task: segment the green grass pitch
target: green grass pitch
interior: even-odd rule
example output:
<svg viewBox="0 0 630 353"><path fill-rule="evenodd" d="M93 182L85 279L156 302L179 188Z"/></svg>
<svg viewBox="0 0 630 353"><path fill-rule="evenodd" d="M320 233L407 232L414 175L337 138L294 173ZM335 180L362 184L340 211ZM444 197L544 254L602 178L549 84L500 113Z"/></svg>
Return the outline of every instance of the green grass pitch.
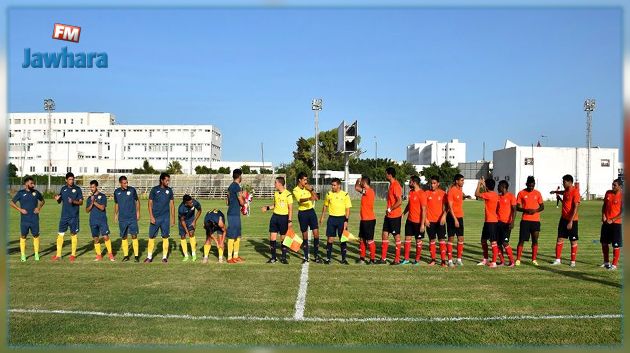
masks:
<svg viewBox="0 0 630 353"><path fill-rule="evenodd" d="M621 271L606 271L598 266L602 263L599 235L601 202L583 202L580 208L580 235L577 268L568 267L569 247L565 245L562 266L552 267L559 209L547 202L542 218L538 268L531 265L529 242L525 246L523 266L515 268L500 267L496 269L474 266L481 259L480 232L483 220L483 203L475 201L465 201L466 246L464 253L464 267L448 268L422 266L362 266L353 264L358 257L357 244L349 245L350 267L339 264L339 245L335 243L334 262L329 266L313 263L309 264L304 321L293 320L302 267L299 256L292 254L289 265L268 265L268 221L271 213L262 214L258 208L270 201L254 201L252 215L243 219L242 264L218 264L214 245L210 264L182 263L178 236L171 237L171 243L177 244L166 265L159 262L162 244L156 242L157 260L151 264L121 263L122 253L116 255L117 262L95 262L86 213L82 212L77 262L69 264L70 238L66 237L63 261L51 264L60 207L52 200L48 200L41 217L41 262L33 261L31 237L27 242L28 262L20 263L18 246L19 214L11 209L9 229L9 309L37 309L45 312L9 312L9 344L13 346L84 344L122 345L145 344L266 345L531 345L621 345ZM146 256L148 221L146 201L142 201L140 245L142 258ZM118 227L113 221L113 209L110 202L109 218L115 253L120 246ZM351 214L350 231L358 232L358 199ZM205 211L215 206L225 210L224 200L201 201ZM385 206L383 201L376 201L378 235ZM89 314L59 314L51 310L102 312L104 316ZM518 221L511 242L515 249L518 238ZM197 254L202 254L203 234L199 234ZM158 315L150 317L122 316L123 313ZM430 318L468 318L460 321L434 320ZM430 254L426 240L422 260ZM611 313L613 317L587 317ZM394 244L390 240L390 259ZM378 321L364 318L383 318Z"/></svg>

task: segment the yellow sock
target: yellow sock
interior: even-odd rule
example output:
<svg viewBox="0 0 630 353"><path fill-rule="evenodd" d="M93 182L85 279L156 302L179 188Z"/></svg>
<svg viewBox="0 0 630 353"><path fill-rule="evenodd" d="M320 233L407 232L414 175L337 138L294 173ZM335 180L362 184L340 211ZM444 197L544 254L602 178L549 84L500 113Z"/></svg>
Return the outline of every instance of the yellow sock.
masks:
<svg viewBox="0 0 630 353"><path fill-rule="evenodd" d="M190 239L191 253L194 257L196 253L196 240L195 236L190 236Z"/></svg>
<svg viewBox="0 0 630 353"><path fill-rule="evenodd" d="M33 240L34 253L39 255L40 241L39 237L34 237Z"/></svg>
<svg viewBox="0 0 630 353"><path fill-rule="evenodd" d="M64 235L62 234L58 234L56 245L57 247L56 252L56 256L60 258L62 253L62 249L64 241Z"/></svg>
<svg viewBox="0 0 630 353"><path fill-rule="evenodd" d="M211 248L211 244L204 244L204 257L208 257L209 255L210 250Z"/></svg>
<svg viewBox="0 0 630 353"><path fill-rule="evenodd" d="M224 252L224 248L220 246L217 246L218 250L218 254L220 259L224 258L223 257Z"/></svg>
<svg viewBox="0 0 630 353"><path fill-rule="evenodd" d="M100 256L102 252L101 246L100 243L95 243L94 246L95 252L97 256Z"/></svg>
<svg viewBox="0 0 630 353"><path fill-rule="evenodd" d="M150 260L152 258L153 254L155 239L151 239L151 237L148 241L148 252L147 256Z"/></svg>
<svg viewBox="0 0 630 353"><path fill-rule="evenodd" d="M109 239L105 241L105 245L108 253L108 255L113 255L112 248L111 239Z"/></svg>
<svg viewBox="0 0 630 353"><path fill-rule="evenodd" d="M185 238L180 240L180 244L182 249L182 251L185 257L187 257L188 256L187 245L186 239Z"/></svg>
<svg viewBox="0 0 630 353"><path fill-rule="evenodd" d="M136 237L136 239L132 239L132 244L134 255L135 256L139 256L139 241Z"/></svg>
<svg viewBox="0 0 630 353"><path fill-rule="evenodd" d="M163 254L163 258L167 258L169 247L169 239L167 238L163 238L162 241Z"/></svg>
<svg viewBox="0 0 630 353"><path fill-rule="evenodd" d="M125 257L129 255L129 248L128 239L122 239L121 245L122 251L123 249L123 254Z"/></svg>
<svg viewBox="0 0 630 353"><path fill-rule="evenodd" d="M71 254L72 256L76 256L76 251L78 243L78 236L76 235L71 235Z"/></svg>
<svg viewBox="0 0 630 353"><path fill-rule="evenodd" d="M232 255L234 247L234 239L228 239L228 256L227 254L228 260L229 260L233 258L233 255Z"/></svg>
<svg viewBox="0 0 630 353"><path fill-rule="evenodd" d="M25 257L26 245L26 239L21 237L20 238L20 242L19 242L21 254L22 257Z"/></svg>
<svg viewBox="0 0 630 353"><path fill-rule="evenodd" d="M233 257L236 258L238 258L239 257L238 252L239 254L240 242L240 237L236 239L234 245L234 253Z"/></svg>

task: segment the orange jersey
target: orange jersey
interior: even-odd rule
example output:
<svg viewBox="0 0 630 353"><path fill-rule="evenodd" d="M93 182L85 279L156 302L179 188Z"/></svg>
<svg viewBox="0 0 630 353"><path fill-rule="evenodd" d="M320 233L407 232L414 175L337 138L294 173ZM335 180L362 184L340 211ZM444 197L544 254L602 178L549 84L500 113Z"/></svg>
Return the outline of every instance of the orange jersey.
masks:
<svg viewBox="0 0 630 353"><path fill-rule="evenodd" d="M499 222L507 223L511 223L513 221L512 216L512 207L516 205L516 199L514 195L508 192L499 196L498 217Z"/></svg>
<svg viewBox="0 0 630 353"><path fill-rule="evenodd" d="M530 192L524 189L518 193L517 198L517 205L524 209L538 209L543 202L544 202L542 196L539 191L534 189ZM524 221L533 221L540 222L540 213L538 212L532 215L527 214L523 212L522 219Z"/></svg>
<svg viewBox="0 0 630 353"><path fill-rule="evenodd" d="M447 197L448 203L452 204L452 208L456 218L464 217L463 204L463 192L459 187L452 186L447 193Z"/></svg>
<svg viewBox="0 0 630 353"><path fill-rule="evenodd" d="M490 223L494 223L498 222L497 210L497 206L499 201L499 196L496 192L492 191L488 191L481 194L480 198L484 200L485 206L485 222Z"/></svg>
<svg viewBox="0 0 630 353"><path fill-rule="evenodd" d="M426 196L424 190L413 190L409 192L408 201L408 220L415 223L420 223L422 218L422 207L425 206L426 208Z"/></svg>
<svg viewBox="0 0 630 353"><path fill-rule="evenodd" d="M371 220L375 220L374 207L375 193L372 188L364 188L363 191L361 201L360 217L362 221Z"/></svg>
<svg viewBox="0 0 630 353"><path fill-rule="evenodd" d="M443 211L443 207L445 203L445 198L446 194L443 190L439 189L435 191L431 190L425 191L427 210L427 214L426 219L430 222L439 222Z"/></svg>
<svg viewBox="0 0 630 353"><path fill-rule="evenodd" d="M402 189L398 181L394 179L390 184L388 191L387 200L387 207L390 208L394 205L397 199L402 201ZM397 208L392 210L387 217L390 218L397 218L402 216L402 207Z"/></svg>
<svg viewBox="0 0 630 353"><path fill-rule="evenodd" d="M574 207L578 206L580 202L580 197L579 192L576 187L572 187L568 189L570 190L565 190L562 200L562 213L561 217L566 220L570 220L571 215L574 211ZM576 211L573 221L578 221L578 215Z"/></svg>
<svg viewBox="0 0 630 353"><path fill-rule="evenodd" d="M618 192L616 195L612 190L606 192L604 199L604 214L608 220L617 217L621 212L623 204L623 199L622 192ZM621 218L619 218L612 223L618 224L622 224Z"/></svg>

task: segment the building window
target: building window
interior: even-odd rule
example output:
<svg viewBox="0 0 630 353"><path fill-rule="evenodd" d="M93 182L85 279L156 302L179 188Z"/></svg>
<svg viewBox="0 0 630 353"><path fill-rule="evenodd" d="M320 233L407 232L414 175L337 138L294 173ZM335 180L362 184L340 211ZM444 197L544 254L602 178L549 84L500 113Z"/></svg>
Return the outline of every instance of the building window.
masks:
<svg viewBox="0 0 630 353"><path fill-rule="evenodd" d="M66 171L67 173L72 172L72 167L68 167L66 168L67 170Z"/></svg>
<svg viewBox="0 0 630 353"><path fill-rule="evenodd" d="M55 172L57 172L57 166L53 166L52 169L53 174Z"/></svg>
<svg viewBox="0 0 630 353"><path fill-rule="evenodd" d="M604 167L609 167L610 165L610 159L601 159L601 166Z"/></svg>
<svg viewBox="0 0 630 353"><path fill-rule="evenodd" d="M532 158L525 158L524 165L534 165L534 159Z"/></svg>
<svg viewBox="0 0 630 353"><path fill-rule="evenodd" d="M30 166L30 168L29 169L31 173L34 173L35 171L35 166Z"/></svg>
<svg viewBox="0 0 630 353"><path fill-rule="evenodd" d="M98 173L99 172L99 168L98 167L94 167L94 173Z"/></svg>

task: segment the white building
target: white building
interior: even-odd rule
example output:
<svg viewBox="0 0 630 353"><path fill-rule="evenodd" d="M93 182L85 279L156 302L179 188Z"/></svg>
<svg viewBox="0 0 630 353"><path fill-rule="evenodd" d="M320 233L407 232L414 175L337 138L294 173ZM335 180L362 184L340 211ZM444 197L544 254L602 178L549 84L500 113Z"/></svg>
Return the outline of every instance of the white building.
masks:
<svg viewBox="0 0 630 353"><path fill-rule="evenodd" d="M422 170L423 167L435 163L440 166L443 162L448 161L454 166L455 166L466 161L466 144L457 139L453 139L449 142L440 142L431 140L427 140L422 143L417 143L407 146L407 156L406 161L415 166L418 171Z"/></svg>
<svg viewBox="0 0 630 353"><path fill-rule="evenodd" d="M156 169L164 170L171 161L179 161L183 167L183 174L193 174L195 166L202 165L214 168L213 162L221 162L222 135L218 128L212 125L117 125L114 114L98 112L52 112L51 154L53 175L64 175L69 171L80 174L130 173L133 168L141 168L145 159ZM9 162L18 166L18 175L48 173L48 113L9 113Z"/></svg>
<svg viewBox="0 0 630 353"><path fill-rule="evenodd" d="M493 151L493 176L496 181L506 179L510 184L510 192L514 193L524 188L527 176L534 175L537 183L536 187L546 199L555 200L555 196L548 193L562 184L562 175L569 174L573 176L574 182L578 182L582 196L586 197L587 183L587 147L544 147L518 146L508 140L504 149ZM623 171L623 167L619 160L619 150L615 148L591 148L590 194L601 198L611 186L612 181L617 178Z"/></svg>

